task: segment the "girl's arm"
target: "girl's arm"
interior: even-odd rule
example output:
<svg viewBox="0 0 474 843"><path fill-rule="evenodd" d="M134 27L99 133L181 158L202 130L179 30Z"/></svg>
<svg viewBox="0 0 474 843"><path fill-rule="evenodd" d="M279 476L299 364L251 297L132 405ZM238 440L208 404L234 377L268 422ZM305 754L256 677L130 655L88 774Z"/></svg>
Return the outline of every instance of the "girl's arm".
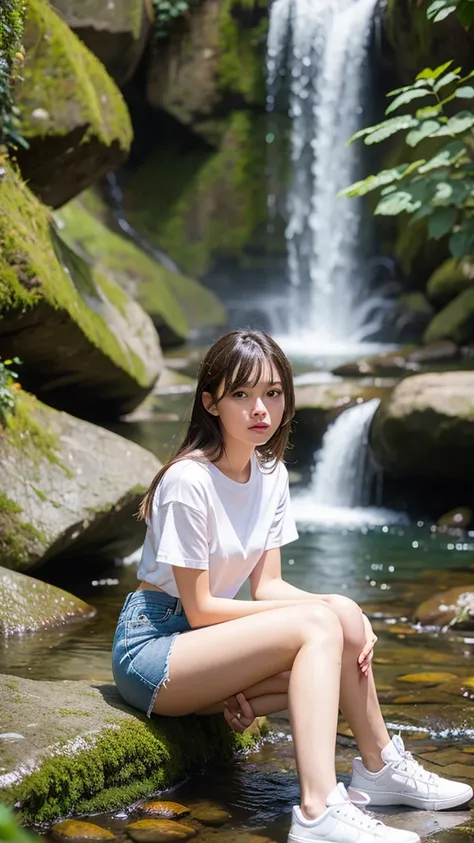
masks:
<svg viewBox="0 0 474 843"><path fill-rule="evenodd" d="M295 601L314 599L314 595L290 584L282 579L281 568L281 555L280 548L273 548L264 552L250 576L251 593L254 601L271 601L290 600L294 605Z"/></svg>
<svg viewBox="0 0 474 843"><path fill-rule="evenodd" d="M183 607L191 627L199 627L211 625L270 610L295 605L295 599L290 596L282 599L259 601L237 600L230 598L215 597L210 594L209 577L209 572L205 570L173 566L174 575ZM308 595L314 602L314 596Z"/></svg>

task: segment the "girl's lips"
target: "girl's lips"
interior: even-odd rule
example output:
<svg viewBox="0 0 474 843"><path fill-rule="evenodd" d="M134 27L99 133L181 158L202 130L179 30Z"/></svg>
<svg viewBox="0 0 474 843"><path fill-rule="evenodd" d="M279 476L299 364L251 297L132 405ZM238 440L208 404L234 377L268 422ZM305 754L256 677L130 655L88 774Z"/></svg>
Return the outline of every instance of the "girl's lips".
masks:
<svg viewBox="0 0 474 843"><path fill-rule="evenodd" d="M254 430L267 430L269 427L269 425L265 424L256 424L249 429Z"/></svg>

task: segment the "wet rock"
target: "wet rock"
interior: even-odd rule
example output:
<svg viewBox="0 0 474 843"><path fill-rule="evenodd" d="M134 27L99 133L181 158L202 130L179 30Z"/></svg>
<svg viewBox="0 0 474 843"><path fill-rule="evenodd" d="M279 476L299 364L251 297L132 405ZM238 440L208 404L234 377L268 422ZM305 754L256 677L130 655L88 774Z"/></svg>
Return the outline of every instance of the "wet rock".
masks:
<svg viewBox="0 0 474 843"><path fill-rule="evenodd" d="M445 693L451 695L461 697L465 699L474 699L474 676L457 679L449 682L441 686L441 690Z"/></svg>
<svg viewBox="0 0 474 843"><path fill-rule="evenodd" d="M192 809L192 817L204 825L214 827L220 827L231 819L231 815L226 811L218 806L208 805L202 805Z"/></svg>
<svg viewBox="0 0 474 843"><path fill-rule="evenodd" d="M110 831L90 822L70 819L58 822L54 825L51 830L54 837L61 841L70 841L70 843L75 843L75 841L102 841L115 839L115 835Z"/></svg>
<svg viewBox="0 0 474 843"><path fill-rule="evenodd" d="M98 3L94 0L54 0L53 4L72 30L100 60L120 87L132 76L142 55L151 31L152 21L147 13L145 0L114 0L114 2Z"/></svg>
<svg viewBox="0 0 474 843"><path fill-rule="evenodd" d="M109 172L117 169L127 157L132 138L132 129L128 110L118 88L101 63L81 42L45 0L28 0L27 21L24 36L26 59L22 73L22 84L18 86L17 103L21 114L22 134L28 139L29 149L18 148L16 155L23 175L32 191L49 206L58 207Z"/></svg>
<svg viewBox="0 0 474 843"><path fill-rule="evenodd" d="M460 261L453 258L449 258L439 267L432 274L427 283L427 291L429 298L438 304L445 304L456 297L460 293L474 284L474 265L467 257Z"/></svg>
<svg viewBox="0 0 474 843"><path fill-rule="evenodd" d="M403 379L377 409L370 429L370 441L377 463L391 475L424 479L459 479L472 483L472 469L466 456L474 446L474 416L473 412L474 372L453 371L417 375Z"/></svg>
<svg viewBox="0 0 474 843"><path fill-rule="evenodd" d="M439 340L438 342L434 342L411 351L407 356L408 362L418 363L422 365L427 364L446 361L453 361L459 359L461 355L460 349L455 343L450 340Z"/></svg>
<svg viewBox="0 0 474 843"><path fill-rule="evenodd" d="M147 450L105 429L52 409L23 393L18 393L16 413L7 417L7 426L0 437L0 559L4 567L23 571L37 565L46 556L50 559L62 554L86 556L96 549L110 557L123 557L134 551L143 539L143 527L133 516L146 489L160 467L159 461Z"/></svg>
<svg viewBox="0 0 474 843"><path fill-rule="evenodd" d="M377 372L376 367L368 359L363 359L363 360L346 363L340 365L331 370L334 375L342 377L354 377L375 376Z"/></svg>
<svg viewBox="0 0 474 843"><path fill-rule="evenodd" d="M125 826L128 834L135 843L164 843L167 841L184 841L196 835L196 830L189 826L167 819L142 819Z"/></svg>
<svg viewBox="0 0 474 843"><path fill-rule="evenodd" d="M424 341L428 343L443 339L449 339L460 345L472 342L474 338L474 286L462 292L441 310L437 313L429 324L424 334Z"/></svg>
<svg viewBox="0 0 474 843"><path fill-rule="evenodd" d="M187 807L175 802L165 801L157 801L149 801L141 803L138 807L139 811L147 814L159 816L168 819L180 818L189 814L191 810Z"/></svg>
<svg viewBox="0 0 474 843"><path fill-rule="evenodd" d="M82 620L93 617L96 613L96 609L78 598L56 587L28 576L0 567L0 636L4 636L50 628L72 621Z"/></svg>
<svg viewBox="0 0 474 843"><path fill-rule="evenodd" d="M3 803L17 804L25 822L51 823L74 811L83 815L111 811L156 792L161 792L185 778L205 758L209 765L230 761L236 750L249 745L249 738L230 731L221 715L202 717L182 717L176 720L157 717L150 720L124 702L113 685L102 682L98 685L77 681L36 681L0 674L0 704L2 733L17 732L20 723L24 740L1 743L0 793Z"/></svg>
<svg viewBox="0 0 474 843"><path fill-rule="evenodd" d="M423 685L427 687L440 685L453 679L457 679L455 674L444 672L435 673L429 672L424 673L418 673L406 674L397 677L397 681Z"/></svg>
<svg viewBox="0 0 474 843"><path fill-rule="evenodd" d="M474 589L471 582L469 585L453 588L435 595L419 605L414 614L415 619L423 624L443 627L449 624L464 629L474 629Z"/></svg>
<svg viewBox="0 0 474 843"><path fill-rule="evenodd" d="M459 507L450 511L439 518L436 525L440 528L454 528L467 529L470 525L472 521L473 513L472 509L466 506L464 507Z"/></svg>

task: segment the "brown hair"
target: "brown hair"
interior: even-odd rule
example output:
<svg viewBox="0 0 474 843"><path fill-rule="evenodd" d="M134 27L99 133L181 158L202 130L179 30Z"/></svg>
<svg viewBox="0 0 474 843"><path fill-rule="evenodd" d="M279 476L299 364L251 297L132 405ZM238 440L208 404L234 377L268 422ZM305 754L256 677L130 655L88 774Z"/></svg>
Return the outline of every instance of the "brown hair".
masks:
<svg viewBox="0 0 474 843"><path fill-rule="evenodd" d="M197 450L214 463L223 456L225 446L219 419L207 411L203 405L202 396L204 392L210 393L215 402L252 381L252 387L259 382L265 363L272 363L280 374L285 401L285 412L279 427L268 442L256 447L256 453L261 465L274 461L281 461L287 448L291 421L295 411L295 400L292 371L289 361L277 343L268 334L258 331L234 330L219 338L208 351L200 367L196 392L187 434L174 457L160 470L153 480L146 495L140 505L139 518L146 519L150 517L155 492L166 470L177 461L191 457ZM218 390L222 385L223 391L218 400Z"/></svg>

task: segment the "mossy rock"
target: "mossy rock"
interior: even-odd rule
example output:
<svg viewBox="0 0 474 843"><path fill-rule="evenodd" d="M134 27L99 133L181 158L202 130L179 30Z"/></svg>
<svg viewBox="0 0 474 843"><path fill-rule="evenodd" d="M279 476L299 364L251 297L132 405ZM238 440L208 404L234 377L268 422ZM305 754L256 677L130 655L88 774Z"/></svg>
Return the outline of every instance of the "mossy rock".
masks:
<svg viewBox="0 0 474 843"><path fill-rule="evenodd" d="M236 111L229 120L218 150L212 154L204 148L184 153L180 146L157 149L128 180L124 190L124 208L126 217L138 232L173 258L183 271L202 279L220 260L231 261L233 266L249 267L258 263L258 257L283 247L284 237L278 234L270 241L267 235L267 178L265 172L266 150L265 145L266 119L244 111Z"/></svg>
<svg viewBox="0 0 474 843"><path fill-rule="evenodd" d="M115 169L126 159L132 139L132 130L128 111L119 90L100 62L78 39L45 0L27 0L27 19L24 36L27 59L23 72L24 80L18 88L17 103L21 113L21 129L29 144L29 150L18 150L18 161L31 190L50 206L57 207L69 200L110 171Z"/></svg>
<svg viewBox="0 0 474 843"><path fill-rule="evenodd" d="M474 446L474 372L453 371L415 375L402 380L381 403L374 416L370 432L370 441L378 464L389 474L403 477L445 480L464 480L472 484L472 471L468 456Z"/></svg>
<svg viewBox="0 0 474 843"><path fill-rule="evenodd" d="M153 386L162 367L161 353L156 331L150 318L121 288L92 268L62 240L53 225L51 215L29 190L13 169L9 168L0 183L0 354L4 357L18 356L22 360L21 383L51 404L84 416L116 416L130 411L140 403Z"/></svg>
<svg viewBox="0 0 474 843"><path fill-rule="evenodd" d="M474 589L471 583L460 587L453 588L435 595L431 597L418 606L414 614L414 619L423 624L434 625L438 627L444 627L449 624L462 629L474 630Z"/></svg>
<svg viewBox="0 0 474 843"><path fill-rule="evenodd" d="M227 315L224 308L212 292L192 279L171 271L154 260L130 240L113 232L103 223L89 212L87 196L83 201L78 197L55 214L60 224L61 236L104 276L118 284L150 314L159 333L162 345L174 345L205 329L224 326L227 322Z"/></svg>
<svg viewBox="0 0 474 843"><path fill-rule="evenodd" d="M178 783L193 771L207 765L229 762L236 752L255 743L256 737L232 733L222 716L167 718L155 717L151 719L129 708L120 698L113 685L94 686L85 682L71 681L44 682L1 676L0 681L0 704L3 731L21 733L24 739L0 744L0 798L4 803L17 805L22 820L33 822L51 822L69 815L89 814L117 809ZM58 719L59 709L64 714Z"/></svg>
<svg viewBox="0 0 474 843"><path fill-rule="evenodd" d="M258 107L263 111L265 106L264 54L268 24L268 0L201 0L198 6L174 27L167 42L156 41L150 62L147 86L147 98L152 106L164 110L212 144L218 144L226 125L226 118L235 108Z"/></svg>
<svg viewBox="0 0 474 843"><path fill-rule="evenodd" d="M441 340L450 339L459 345L474 341L474 285L460 293L439 312L433 318L426 329L424 336L424 340L427 344Z"/></svg>
<svg viewBox="0 0 474 843"><path fill-rule="evenodd" d="M143 527L134 517L143 494L160 467L158 460L146 450L104 429L45 406L31 396L21 392L17 394L15 412L6 416L6 428L0 428L0 563L5 567L17 570L28 570L45 560L64 555L86 558L96 551L113 558L126 556L139 546L143 538Z"/></svg>
<svg viewBox="0 0 474 843"><path fill-rule="evenodd" d="M62 625L73 620L77 621L93 617L96 613L96 609L73 595L57 587L17 572L0 567L0 636L4 637L20 633L30 632ZM0 533L0 548L2 544L2 538Z"/></svg>
<svg viewBox="0 0 474 843"><path fill-rule="evenodd" d="M112 3L97 3L97 0L53 0L52 4L73 31L85 44L91 52L99 58L118 85L122 86L131 78L143 53L151 32L152 22L144 0L116 0Z"/></svg>
<svg viewBox="0 0 474 843"><path fill-rule="evenodd" d="M474 266L467 258L459 261L453 258L449 258L431 275L427 283L427 293L430 299L439 304L445 304L455 298L457 295L470 287L474 286Z"/></svg>

